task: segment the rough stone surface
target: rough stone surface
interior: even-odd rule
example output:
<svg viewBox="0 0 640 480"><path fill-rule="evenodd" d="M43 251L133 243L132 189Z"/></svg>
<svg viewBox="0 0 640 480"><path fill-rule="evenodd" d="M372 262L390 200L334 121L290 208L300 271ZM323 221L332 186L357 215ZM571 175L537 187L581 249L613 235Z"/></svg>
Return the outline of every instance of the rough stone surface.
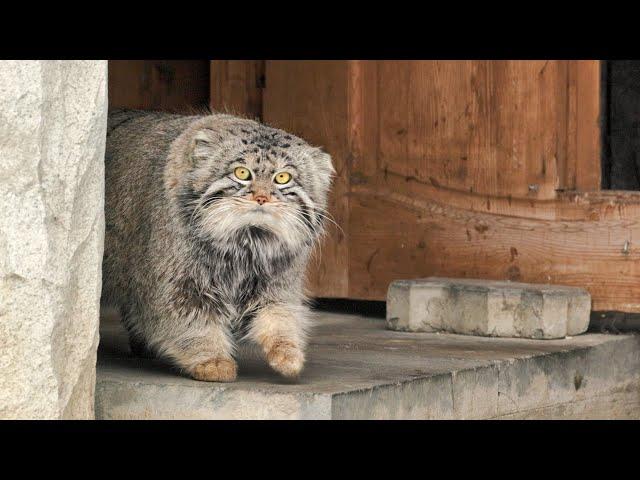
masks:
<svg viewBox="0 0 640 480"><path fill-rule="evenodd" d="M99 306L104 228L104 157L107 105L107 61L0 61L0 418L41 419L74 418L92 418L94 414L95 365L98 340Z"/></svg>
<svg viewBox="0 0 640 480"><path fill-rule="evenodd" d="M112 319L104 319L98 361L96 397L96 417L102 419L434 419L531 418L640 418L640 335L585 334L571 339L543 340L477 337L442 333L408 333L385 330L384 320L321 312L308 352L308 364L297 383L283 380L270 370L254 351L241 350L238 382L225 384L200 382L187 378L161 361L135 358L129 354L125 331Z"/></svg>
<svg viewBox="0 0 640 480"><path fill-rule="evenodd" d="M562 338L583 333L588 329L592 299L586 290L574 287L483 280L453 279L431 277L424 279L394 281L389 287L387 301L387 324L391 330L432 332L441 331L473 335L543 339Z"/></svg>

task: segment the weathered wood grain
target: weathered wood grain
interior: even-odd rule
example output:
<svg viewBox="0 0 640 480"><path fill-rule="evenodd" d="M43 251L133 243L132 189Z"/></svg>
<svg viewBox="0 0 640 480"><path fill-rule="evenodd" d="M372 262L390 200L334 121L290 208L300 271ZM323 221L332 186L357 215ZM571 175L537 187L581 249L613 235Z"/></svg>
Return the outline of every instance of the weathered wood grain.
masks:
<svg viewBox="0 0 640 480"><path fill-rule="evenodd" d="M211 88L210 106L212 110L226 112L240 115L254 119L262 119L262 91L265 81L265 60L212 60L210 74Z"/></svg>
<svg viewBox="0 0 640 480"><path fill-rule="evenodd" d="M566 134L560 127L566 124L566 91L567 75L566 62L556 61L379 61L377 81L361 83L367 95L376 88L379 108L376 116L380 124L380 144L379 155L382 169L455 190L483 194L541 199L554 198L557 185L556 163L566 155Z"/></svg>
<svg viewBox="0 0 640 480"><path fill-rule="evenodd" d="M361 98L373 99L362 114L359 131L368 131L367 123L379 124L378 143L373 136L355 136L362 143L354 148L378 159L352 163L349 222L349 295L355 298L384 299L388 283L394 279L438 275L578 285L590 289L595 309L640 311L640 252L632 240L639 235L640 194L598 191L600 182L598 113L600 76L598 62L364 62L356 66L361 72ZM378 146L378 153L364 141ZM571 192L577 188L591 193Z"/></svg>
<svg viewBox="0 0 640 480"><path fill-rule="evenodd" d="M576 180L574 189L582 191L591 191L600 189L602 172L601 167L601 139L600 104L601 100L600 93L600 61L575 61L571 65L576 71L576 104L577 110L575 114L576 124Z"/></svg>
<svg viewBox="0 0 640 480"><path fill-rule="evenodd" d="M350 219L350 295L357 298L384 299L388 284L394 279L446 275L451 277L501 279L580 286L587 288L592 296L594 310L640 311L640 246L637 242L640 235L640 204L628 205L608 217L606 203L591 205L603 215L597 220L586 219L575 221L532 219L476 212L443 204L430 199L421 199L379 187L372 191L367 187L352 188Z"/></svg>

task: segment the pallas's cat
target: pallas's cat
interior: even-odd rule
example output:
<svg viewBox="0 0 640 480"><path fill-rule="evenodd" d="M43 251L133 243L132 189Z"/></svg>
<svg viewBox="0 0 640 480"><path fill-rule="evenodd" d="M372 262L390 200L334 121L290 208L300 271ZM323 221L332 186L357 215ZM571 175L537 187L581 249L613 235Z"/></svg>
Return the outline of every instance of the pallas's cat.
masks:
<svg viewBox="0 0 640 480"><path fill-rule="evenodd" d="M286 132L249 120L225 114L185 116L162 113L118 110L109 114L106 157L106 231L103 270L103 303L118 306L134 353L148 352L169 360L197 380L232 381L236 378L235 346L241 339L259 344L270 366L286 377L296 377L303 368L309 315L303 291L303 275L312 249L322 232L328 191L334 171L329 155Z"/></svg>

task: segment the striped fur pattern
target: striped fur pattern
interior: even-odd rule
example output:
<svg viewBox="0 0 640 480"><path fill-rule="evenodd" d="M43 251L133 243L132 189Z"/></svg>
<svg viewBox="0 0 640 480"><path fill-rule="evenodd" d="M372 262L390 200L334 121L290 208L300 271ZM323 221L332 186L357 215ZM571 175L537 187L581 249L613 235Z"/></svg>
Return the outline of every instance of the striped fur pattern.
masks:
<svg viewBox="0 0 640 480"><path fill-rule="evenodd" d="M132 349L167 358L199 381L232 381L236 378L235 344L245 339L259 344L272 368L286 376L296 377L303 368L309 318L303 290L303 276L311 251L323 233L328 192L334 172L329 155L292 135L250 120L224 114L185 116L162 113L119 110L109 114L106 159L106 233L103 269L103 303L118 306L130 337ZM250 171L250 179L241 180L235 173L239 167ZM274 176L283 172L291 176L286 184L277 183Z"/></svg>

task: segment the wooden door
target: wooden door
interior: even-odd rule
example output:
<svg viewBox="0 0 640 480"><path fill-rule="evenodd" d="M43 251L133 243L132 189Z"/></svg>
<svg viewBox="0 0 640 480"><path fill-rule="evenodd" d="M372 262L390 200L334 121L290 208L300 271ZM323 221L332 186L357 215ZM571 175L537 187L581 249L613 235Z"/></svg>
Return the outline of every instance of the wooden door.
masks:
<svg viewBox="0 0 640 480"><path fill-rule="evenodd" d="M244 109L268 123L291 131L326 149L332 155L338 173L331 200L331 211L341 229L331 228L321 258L309 268L310 289L317 296L384 300L390 280L431 275L514 280L584 286L592 292L594 310L640 311L640 224L640 195L634 192L600 192L599 61L548 61L320 61L212 62L212 106L225 104L225 91L237 93L229 98L237 113Z"/></svg>

